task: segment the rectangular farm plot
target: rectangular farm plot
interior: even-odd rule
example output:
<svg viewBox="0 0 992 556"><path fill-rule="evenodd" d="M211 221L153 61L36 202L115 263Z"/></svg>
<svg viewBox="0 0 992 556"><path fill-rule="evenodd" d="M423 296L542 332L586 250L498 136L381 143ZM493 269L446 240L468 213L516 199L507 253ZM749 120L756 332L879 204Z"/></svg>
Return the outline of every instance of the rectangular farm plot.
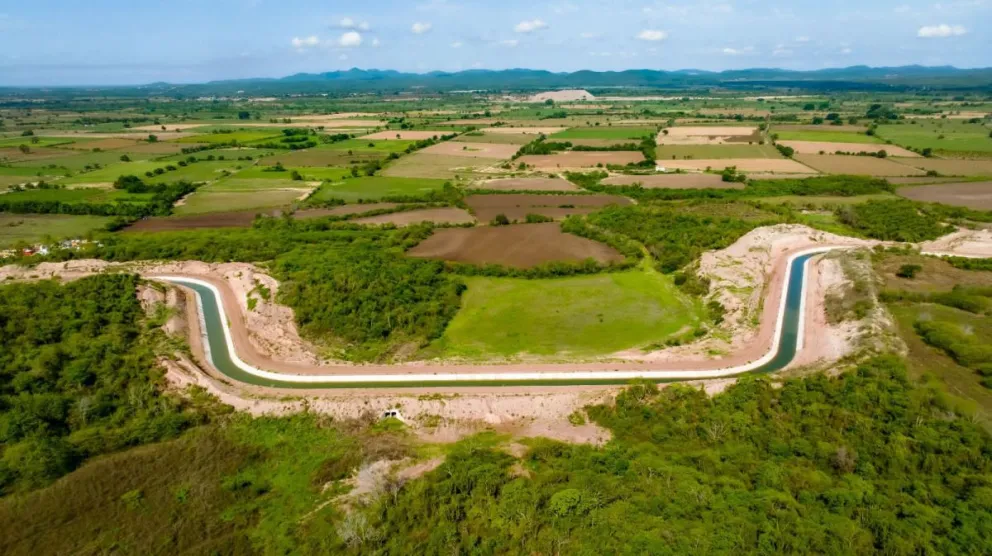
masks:
<svg viewBox="0 0 992 556"><path fill-rule="evenodd" d="M282 179L243 178L235 176L222 179L202 188L203 191L256 191L281 189L297 191L299 196L316 188L320 182L309 182L300 180Z"/></svg>
<svg viewBox="0 0 992 556"><path fill-rule="evenodd" d="M499 134L476 132L466 133L451 140L453 142L482 143L493 144L516 145L518 146L526 144L534 140L538 136L523 134Z"/></svg>
<svg viewBox="0 0 992 556"><path fill-rule="evenodd" d="M443 207L439 208L431 208L385 214L359 218L350 221L354 223L372 225L392 224L398 226L404 226L426 222L438 224L469 224L475 222L475 218L469 213L463 209L452 207Z"/></svg>
<svg viewBox="0 0 992 556"><path fill-rule="evenodd" d="M469 187L472 189L477 189L507 191L579 191L580 188L567 180L560 178L547 178L529 177L527 178L512 178L488 180L478 182Z"/></svg>
<svg viewBox="0 0 992 556"><path fill-rule="evenodd" d="M351 178L323 184L311 199L319 201L334 199L341 199L347 202L356 202L360 200L371 200L385 197L402 196L421 197L432 191L441 190L446 180L435 179L403 178L379 176Z"/></svg>
<svg viewBox="0 0 992 556"><path fill-rule="evenodd" d="M424 178L438 178L449 179L461 176L466 177L473 175L477 170L493 164L492 160L459 156L431 154L419 152L405 156L392 162L380 172L381 175L391 177Z"/></svg>
<svg viewBox="0 0 992 556"><path fill-rule="evenodd" d="M926 202L933 202L985 211L992 210L992 182L969 182L965 183L952 183L906 187L902 187L897 190L897 195L911 199Z"/></svg>
<svg viewBox="0 0 992 556"><path fill-rule="evenodd" d="M334 143L318 145L315 149L327 149L339 151L351 151L357 153L379 153L386 155L393 153L401 153L416 142L412 140L377 140L366 138L359 139L351 139Z"/></svg>
<svg viewBox="0 0 992 556"><path fill-rule="evenodd" d="M728 143L756 143L762 139L757 127L747 126L680 126L667 128L658 134L656 140L659 145L716 145Z"/></svg>
<svg viewBox="0 0 992 556"><path fill-rule="evenodd" d="M479 265L496 264L521 268L529 268L554 261L577 262L592 259L602 263L623 261L622 255L611 247L598 242L570 234L563 233L558 223L542 223L492 227L452 228L439 230L406 253L410 256Z"/></svg>
<svg viewBox="0 0 992 556"><path fill-rule="evenodd" d="M267 130L261 131L248 130L244 131L236 131L228 133L211 133L188 136L176 139L176 143L200 143L207 144L230 143L235 141L242 144L269 139L282 137L282 133L277 130Z"/></svg>
<svg viewBox="0 0 992 556"><path fill-rule="evenodd" d="M851 143L793 140L780 140L776 143L792 148L796 153L805 154L834 154L838 152L847 153L858 153L862 152L875 153L884 150L888 156L906 157L910 158L919 156L918 154L898 146L877 143L873 144L865 143Z"/></svg>
<svg viewBox="0 0 992 556"><path fill-rule="evenodd" d="M435 138L439 138L447 132L417 130L387 130L365 135L359 138L361 140L395 140L410 141L425 140Z"/></svg>
<svg viewBox="0 0 992 556"><path fill-rule="evenodd" d="M877 135L896 144L920 150L926 148L930 148L938 152L961 153L992 153L992 140L989 136L989 129L982 124L936 119L934 120L917 120L913 123L882 125L877 128Z"/></svg>
<svg viewBox="0 0 992 556"><path fill-rule="evenodd" d="M53 237L59 239L81 237L92 231L104 228L112 219L112 217L55 215L17 214L0 213L0 249L11 248L21 241L31 244L42 241L47 237Z"/></svg>
<svg viewBox="0 0 992 556"><path fill-rule="evenodd" d="M176 231L196 229L225 228L245 228L250 227L259 211L242 211L240 212L228 212L199 214L184 216L152 217L140 220L124 229L125 232L143 232ZM269 211L269 215L277 215L279 210Z"/></svg>
<svg viewBox="0 0 992 556"><path fill-rule="evenodd" d="M515 145L511 145L462 142L449 142L440 143L426 148L421 151L423 154L432 155L438 155L455 156L473 158L482 158L498 160L510 159L520 148Z"/></svg>
<svg viewBox="0 0 992 556"><path fill-rule="evenodd" d="M912 159L893 159L896 161L912 167L927 171L936 171L943 175L952 176L992 176L992 160L960 160L948 159L922 158Z"/></svg>
<svg viewBox="0 0 992 556"><path fill-rule="evenodd" d="M745 184L736 182L724 182L721 175L697 173L699 174L664 174L642 175L627 175L613 176L603 180L601 184L623 186L638 185L646 189L743 189Z"/></svg>
<svg viewBox="0 0 992 556"><path fill-rule="evenodd" d="M301 191L283 189L254 191L212 191L207 189L197 191L185 198L174 209L175 214L180 215L201 214L214 212L223 213L241 211L266 209L289 206L301 196Z"/></svg>
<svg viewBox="0 0 992 556"><path fill-rule="evenodd" d="M612 165L624 165L638 163L644 160L643 152L638 151L602 151L586 152L571 151L548 155L530 155L519 157L516 161L538 169L547 169L554 170L568 168L585 168Z"/></svg>
<svg viewBox="0 0 992 556"><path fill-rule="evenodd" d="M797 160L821 172L831 174L846 174L863 175L879 177L892 176L905 176L922 175L926 173L921 170L886 159L882 159L871 156L843 156L831 155L803 154L793 157Z"/></svg>
<svg viewBox="0 0 992 556"><path fill-rule="evenodd" d="M302 181L339 181L353 176L350 168L320 167L284 167L282 171L276 170L274 166L255 165L237 172L236 177L244 179L271 179L286 180L291 179L294 171L300 174Z"/></svg>
<svg viewBox="0 0 992 556"><path fill-rule="evenodd" d="M380 160L386 157L386 153L371 151L350 153L346 150L341 150L329 148L313 148L310 149L286 152L263 158L260 163L266 165L273 165L280 163L287 167L323 167L334 166L339 167L361 165L374 160Z"/></svg>
<svg viewBox="0 0 992 556"><path fill-rule="evenodd" d="M498 215L503 214L511 221L525 221L527 214L536 214L558 219L574 214L586 214L612 204L629 205L633 202L624 197L613 195L541 195L519 194L495 194L491 195L471 195L465 198L466 203L481 222L489 222Z"/></svg>
<svg viewBox="0 0 992 556"><path fill-rule="evenodd" d="M637 142L644 138L654 136L657 128L648 127L595 126L597 127L577 127L564 130L553 134L551 138L556 140L567 141L571 139L591 139L614 140Z"/></svg>
<svg viewBox="0 0 992 556"><path fill-rule="evenodd" d="M884 144L884 141L875 136L866 135L863 130L859 133L855 132L835 131L831 126L824 129L818 129L814 130L808 129L787 130L785 129L773 128L772 133L778 136L778 142L787 141L800 141L846 143L873 144Z"/></svg>
<svg viewBox="0 0 992 556"><path fill-rule="evenodd" d="M564 127L520 126L522 127L504 126L494 127L483 129L482 131L487 134L524 135L530 135L535 137L542 134L549 136L568 129Z"/></svg>
<svg viewBox="0 0 992 556"><path fill-rule="evenodd" d="M737 144L728 143L717 145L659 145L656 149L656 159L661 166L666 160L691 158L710 159L767 158L779 159L783 157L774 146L769 144L762 145L757 143L751 144L741 143Z"/></svg>
<svg viewBox="0 0 992 556"><path fill-rule="evenodd" d="M765 159L756 158L752 159L695 159L673 160L658 160L656 165L669 169L674 169L704 171L708 170L715 171L721 171L729 167L735 167L742 172L754 172L792 174L817 174L816 170L790 159Z"/></svg>

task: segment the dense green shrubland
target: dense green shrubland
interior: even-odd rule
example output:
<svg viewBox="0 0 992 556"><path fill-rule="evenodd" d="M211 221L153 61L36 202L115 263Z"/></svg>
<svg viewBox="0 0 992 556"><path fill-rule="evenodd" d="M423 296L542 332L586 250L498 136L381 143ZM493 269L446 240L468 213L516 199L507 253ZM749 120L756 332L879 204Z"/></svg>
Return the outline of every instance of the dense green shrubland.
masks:
<svg viewBox="0 0 992 556"><path fill-rule="evenodd" d="M36 487L67 473L87 458L134 445L172 437L199 420L197 414L186 411L180 399L161 395L162 372L156 362L156 345L164 339L145 325L145 316L135 294L138 277L121 273L85 278L63 286L53 281L0 286L0 461L0 491Z"/></svg>
<svg viewBox="0 0 992 556"><path fill-rule="evenodd" d="M841 222L873 238L884 240L907 242L917 242L934 239L953 231L953 227L942 224L940 218L926 210L916 203L906 200L876 200L863 203L843 206L836 209L836 215Z"/></svg>

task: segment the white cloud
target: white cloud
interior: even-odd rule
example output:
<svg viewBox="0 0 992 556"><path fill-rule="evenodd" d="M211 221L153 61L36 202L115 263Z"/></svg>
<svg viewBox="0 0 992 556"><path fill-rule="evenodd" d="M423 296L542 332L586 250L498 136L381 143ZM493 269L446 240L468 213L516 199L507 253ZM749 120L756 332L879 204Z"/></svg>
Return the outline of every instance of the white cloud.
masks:
<svg viewBox="0 0 992 556"><path fill-rule="evenodd" d="M854 52L853 51L850 47L842 47L839 52L840 54L844 55L848 55Z"/></svg>
<svg viewBox="0 0 992 556"><path fill-rule="evenodd" d="M660 30L642 30L637 36L638 39L648 41L653 41L655 42L665 40L668 36L667 32Z"/></svg>
<svg viewBox="0 0 992 556"><path fill-rule="evenodd" d="M748 46L749 47L739 48L727 47L722 49L722 53L729 56L734 56L750 54L754 53L755 51L754 47Z"/></svg>
<svg viewBox="0 0 992 556"><path fill-rule="evenodd" d="M371 45L374 47L378 47L380 44L380 42L378 38L373 38Z"/></svg>
<svg viewBox="0 0 992 556"><path fill-rule="evenodd" d="M529 33L547 28L548 26L546 23L539 19L534 19L532 20L528 20L522 21L515 26L514 29L517 33Z"/></svg>
<svg viewBox="0 0 992 556"><path fill-rule="evenodd" d="M776 45L771 54L776 57L782 57L791 56L794 52L785 45L786 44L781 43Z"/></svg>
<svg viewBox="0 0 992 556"><path fill-rule="evenodd" d="M519 41L515 39L510 39L508 40L504 40L499 43L500 45L511 48L516 47L519 43Z"/></svg>
<svg viewBox="0 0 992 556"><path fill-rule="evenodd" d="M807 36L799 36L795 38L795 42L800 43L806 43L810 41L810 38Z"/></svg>
<svg viewBox="0 0 992 556"><path fill-rule="evenodd" d="M455 41L450 44L451 48L456 48L454 49L461 48L463 45L463 43L459 41Z"/></svg>
<svg viewBox="0 0 992 556"><path fill-rule="evenodd" d="M344 61L348 59L348 57L346 54L342 54L339 56L339 60Z"/></svg>
<svg viewBox="0 0 992 556"><path fill-rule="evenodd" d="M921 38L942 38L965 35L967 32L966 28L960 25L956 25L940 24L941 25L923 26L918 31L917 36Z"/></svg>
<svg viewBox="0 0 992 556"><path fill-rule="evenodd" d="M355 31L350 31L342 34L338 39L337 44L342 47L356 47L362 45L362 38L361 34Z"/></svg>
<svg viewBox="0 0 992 556"><path fill-rule="evenodd" d="M320 44L320 40L315 36L311 36L302 38L298 37L294 37L291 41L292 46L297 49L301 50L318 46Z"/></svg>
<svg viewBox="0 0 992 556"><path fill-rule="evenodd" d="M423 34L428 32L432 29L432 24L428 22L416 22L411 26L411 31L415 34Z"/></svg>
<svg viewBox="0 0 992 556"><path fill-rule="evenodd" d="M602 33L594 32L584 32L580 34L580 38L583 39L593 39L598 38L602 36Z"/></svg>
<svg viewBox="0 0 992 556"><path fill-rule="evenodd" d="M339 21L338 26L343 29L348 29L369 30L370 26L367 21L357 22L349 17L344 17Z"/></svg>

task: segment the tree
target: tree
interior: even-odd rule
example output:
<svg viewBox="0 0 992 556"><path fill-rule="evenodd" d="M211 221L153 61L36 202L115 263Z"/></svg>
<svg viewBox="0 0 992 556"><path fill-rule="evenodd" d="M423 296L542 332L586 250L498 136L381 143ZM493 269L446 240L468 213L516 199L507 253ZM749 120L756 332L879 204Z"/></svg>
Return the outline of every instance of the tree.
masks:
<svg viewBox="0 0 992 556"><path fill-rule="evenodd" d="M158 141L158 137L157 136L153 134L149 134L148 139L147 137L148 142L153 143L157 142Z"/></svg>
<svg viewBox="0 0 992 556"><path fill-rule="evenodd" d="M501 213L495 216L490 223L490 225L495 226L502 226L511 224L508 218L505 214Z"/></svg>
<svg viewBox="0 0 992 556"><path fill-rule="evenodd" d="M918 272L922 270L922 266L917 264L903 264L900 268L896 274L899 277L909 279L913 279Z"/></svg>
<svg viewBox="0 0 992 556"><path fill-rule="evenodd" d="M239 111L238 114L238 119L241 120L248 120L252 117L249 111Z"/></svg>
<svg viewBox="0 0 992 556"><path fill-rule="evenodd" d="M122 154L120 157L120 161L125 162L130 162L131 160L131 158L126 154Z"/></svg>
<svg viewBox="0 0 992 556"><path fill-rule="evenodd" d="M26 144L22 144L18 147L20 151L20 152L24 154L29 154L31 151L30 147Z"/></svg>

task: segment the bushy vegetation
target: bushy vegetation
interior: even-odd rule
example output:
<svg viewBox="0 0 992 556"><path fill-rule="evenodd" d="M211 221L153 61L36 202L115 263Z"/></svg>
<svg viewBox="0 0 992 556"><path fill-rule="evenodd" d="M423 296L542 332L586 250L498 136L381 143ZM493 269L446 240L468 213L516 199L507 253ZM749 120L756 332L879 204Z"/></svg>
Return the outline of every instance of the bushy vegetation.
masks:
<svg viewBox="0 0 992 556"><path fill-rule="evenodd" d="M988 549L992 514L992 467L988 435L966 419L949 418L941 397L911 388L900 360L880 357L834 379L823 375L787 381L780 390L763 379L747 379L712 399L697 389L677 385L660 392L650 385L636 385L619 396L615 405L592 408L590 417L613 430L614 440L604 449L537 441L520 465L503 452L466 441L454 450L440 468L364 513L370 531L376 532L369 544L352 544L352 552L425 553L460 551L535 553L689 553L966 553Z"/></svg>
<svg viewBox="0 0 992 556"><path fill-rule="evenodd" d="M0 196L0 212L6 212L22 214L56 214L110 216L120 216L138 218L146 216L162 216L170 214L174 203L179 199L195 190L195 186L187 182L181 182L165 185L144 185L129 181L121 187L129 192L144 193L152 193L147 199L106 202L68 201L59 200L57 194L51 199L19 199L16 193Z"/></svg>
<svg viewBox="0 0 992 556"><path fill-rule="evenodd" d="M944 225L938 217L921 209L918 204L907 200L874 200L863 203L843 206L836 208L838 220L870 237L883 240L907 242L916 242L935 239L952 231L953 227Z"/></svg>
<svg viewBox="0 0 992 556"><path fill-rule="evenodd" d="M632 238L644 244L657 261L660 270L667 273L673 272L686 265L706 250L725 248L755 227L779 223L775 218L765 222L725 217L695 216L673 207L647 207L634 205L622 207L612 206L587 216L588 222L594 227Z"/></svg>
<svg viewBox="0 0 992 556"><path fill-rule="evenodd" d="M926 321L922 320L915 323L915 328L917 332L925 342L945 352L959 364L974 370L983 376L982 384L988 388L992 388L992 346L980 340L966 331L957 323L942 321Z"/></svg>
<svg viewBox="0 0 992 556"><path fill-rule="evenodd" d="M145 323L145 316L134 292L140 280L134 275L116 274L88 277L63 286L53 281L0 286L0 457L0 492L37 487L72 470L87 458L127 447L171 437L200 420L196 414L185 410L180 399L162 395L160 390L162 373L156 362L156 341L162 341Z"/></svg>

